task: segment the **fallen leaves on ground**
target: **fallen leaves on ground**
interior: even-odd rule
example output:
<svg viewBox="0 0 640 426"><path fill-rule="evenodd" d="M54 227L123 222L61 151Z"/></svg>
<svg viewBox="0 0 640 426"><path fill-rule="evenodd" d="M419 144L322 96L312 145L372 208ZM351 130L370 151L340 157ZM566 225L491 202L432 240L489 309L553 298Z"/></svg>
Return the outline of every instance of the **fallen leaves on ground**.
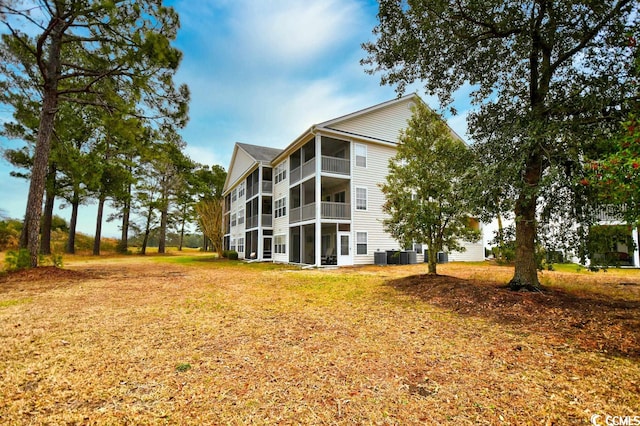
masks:
<svg viewBox="0 0 640 426"><path fill-rule="evenodd" d="M610 299L585 291L581 294L552 289L540 294L510 293L494 281L477 278L484 273L494 276L503 270L445 265L440 271L453 277L425 278L425 266L351 268L336 270L300 270L283 266L221 262L178 264L164 258L67 262L69 270L11 274L0 281L0 424L495 424L587 424L592 414L638 415L640 374L637 333L632 322L638 318L638 301L629 285L629 298Z"/></svg>

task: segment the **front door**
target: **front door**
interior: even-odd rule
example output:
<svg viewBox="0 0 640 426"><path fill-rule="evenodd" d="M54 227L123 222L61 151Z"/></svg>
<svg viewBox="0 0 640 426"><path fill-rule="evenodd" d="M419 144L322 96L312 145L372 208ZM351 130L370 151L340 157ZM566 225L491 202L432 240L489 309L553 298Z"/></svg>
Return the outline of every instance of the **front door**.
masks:
<svg viewBox="0 0 640 426"><path fill-rule="evenodd" d="M337 262L338 266L346 266L353 265L353 261L350 241L351 237L350 233L343 233L339 232L337 235L338 241L338 253Z"/></svg>
<svg viewBox="0 0 640 426"><path fill-rule="evenodd" d="M273 237L269 236L267 237L263 237L263 259L271 259L272 257L272 238Z"/></svg>

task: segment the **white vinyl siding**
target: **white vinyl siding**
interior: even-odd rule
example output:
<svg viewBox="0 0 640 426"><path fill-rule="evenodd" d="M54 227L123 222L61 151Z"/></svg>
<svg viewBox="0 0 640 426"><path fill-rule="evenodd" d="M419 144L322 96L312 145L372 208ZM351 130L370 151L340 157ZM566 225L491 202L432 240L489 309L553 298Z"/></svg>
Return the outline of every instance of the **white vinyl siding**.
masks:
<svg viewBox="0 0 640 426"><path fill-rule="evenodd" d="M456 251L448 253L448 261L484 261L484 247L481 239L478 243L473 243L463 242L463 246L467 249L463 252L458 252Z"/></svg>
<svg viewBox="0 0 640 426"><path fill-rule="evenodd" d="M227 181L228 185L225 189L231 188L237 184L239 179L246 172L255 164L255 160L250 157L243 149L236 147L236 154L232 160L234 160L230 166L229 173Z"/></svg>
<svg viewBox="0 0 640 426"><path fill-rule="evenodd" d="M410 98L398 103L393 103L357 117L348 118L342 121L338 121L328 126L330 128L347 132L354 135L358 135L389 142L397 143L401 130L406 129L408 120L410 119L412 114L411 107L415 101Z"/></svg>
<svg viewBox="0 0 640 426"><path fill-rule="evenodd" d="M369 143L367 147L367 168L355 168L352 172L352 209L353 215L352 224L354 230L367 230L367 245L368 255L354 255L354 264L373 264L373 253L378 250L385 250L400 249L399 244L394 238L384 231L382 222L387 216L383 213L382 208L385 198L378 184L385 182L388 171L388 165L389 159L395 156L396 151L395 147ZM367 210L359 210L355 208L356 191L358 187L367 188Z"/></svg>

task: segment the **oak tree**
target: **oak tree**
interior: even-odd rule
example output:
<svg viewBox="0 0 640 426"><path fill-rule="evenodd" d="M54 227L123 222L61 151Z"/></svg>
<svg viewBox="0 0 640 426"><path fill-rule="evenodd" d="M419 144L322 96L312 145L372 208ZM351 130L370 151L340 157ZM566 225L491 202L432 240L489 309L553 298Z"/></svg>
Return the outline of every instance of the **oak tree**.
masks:
<svg viewBox="0 0 640 426"><path fill-rule="evenodd" d="M631 76L625 66L629 61L625 43L630 34L637 34L640 20L639 3L633 0L380 0L379 23L374 29L375 41L363 45L369 56L363 62L371 73L382 72L382 83L396 85L400 93L412 82L423 82L429 94L437 94L443 106L450 105L457 91L465 85L472 87L471 99L475 107L468 116L469 131L489 170L499 170L494 182L514 194L514 212L516 227L515 271L510 283L512 289L539 288L535 252L540 203L545 202L548 209L569 203L579 211L579 200L572 198L577 186L575 176L581 174L583 159L609 134L626 111L627 99L639 96L630 83Z"/></svg>

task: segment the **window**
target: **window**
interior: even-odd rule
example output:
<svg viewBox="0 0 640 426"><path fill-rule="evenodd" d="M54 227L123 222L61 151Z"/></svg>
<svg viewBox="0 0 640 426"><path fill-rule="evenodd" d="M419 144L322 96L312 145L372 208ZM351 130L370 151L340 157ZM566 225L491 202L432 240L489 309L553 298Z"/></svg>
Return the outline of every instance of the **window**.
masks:
<svg viewBox="0 0 640 426"><path fill-rule="evenodd" d="M367 167L367 146L365 145L359 144L355 144L355 152L356 166L361 167Z"/></svg>
<svg viewBox="0 0 640 426"><path fill-rule="evenodd" d="M286 172L287 170L286 165L286 161L276 166L275 171L275 182L276 184L286 179Z"/></svg>
<svg viewBox="0 0 640 426"><path fill-rule="evenodd" d="M367 210L367 188L361 187L356 187L356 210Z"/></svg>
<svg viewBox="0 0 640 426"><path fill-rule="evenodd" d="M245 211L246 210L242 209L238 211L237 218L237 224L239 225L244 224L245 218Z"/></svg>
<svg viewBox="0 0 640 426"><path fill-rule="evenodd" d="M237 241L237 252L239 253L243 253L245 249L244 246L244 238L238 238Z"/></svg>
<svg viewBox="0 0 640 426"><path fill-rule="evenodd" d="M232 201L236 201L237 199L237 189L234 188L232 192Z"/></svg>
<svg viewBox="0 0 640 426"><path fill-rule="evenodd" d="M232 251L235 251L236 249L236 242L235 238L231 238L230 243L229 249Z"/></svg>
<svg viewBox="0 0 640 426"><path fill-rule="evenodd" d="M246 196L245 195L245 183L243 182L239 184L238 191L238 198Z"/></svg>
<svg viewBox="0 0 640 426"><path fill-rule="evenodd" d="M237 222L237 216L235 213L231 215L231 227L236 226Z"/></svg>
<svg viewBox="0 0 640 426"><path fill-rule="evenodd" d="M284 235L276 235L274 238L274 247L275 253L280 254L286 254L286 236Z"/></svg>
<svg viewBox="0 0 640 426"><path fill-rule="evenodd" d="M275 201L275 207L274 214L275 218L278 218L286 215L286 196Z"/></svg>
<svg viewBox="0 0 640 426"><path fill-rule="evenodd" d="M368 237L367 232L356 232L356 254L359 255L366 255L367 253L367 239Z"/></svg>

